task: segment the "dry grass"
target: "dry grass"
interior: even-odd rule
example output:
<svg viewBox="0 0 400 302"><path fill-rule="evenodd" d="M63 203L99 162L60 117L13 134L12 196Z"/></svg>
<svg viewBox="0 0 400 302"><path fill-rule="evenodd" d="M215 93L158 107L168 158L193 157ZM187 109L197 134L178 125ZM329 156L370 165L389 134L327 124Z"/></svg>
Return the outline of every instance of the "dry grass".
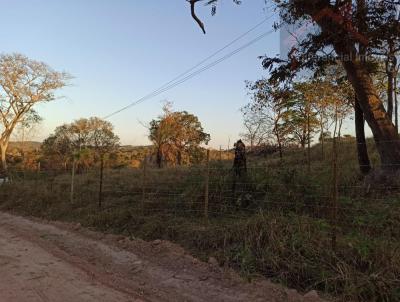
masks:
<svg viewBox="0 0 400 302"><path fill-rule="evenodd" d="M149 239L168 239L179 243L201 258L216 257L221 264L232 266L249 279L258 274L303 291L315 289L331 294L344 301L400 301L400 229L400 200L397 188L383 188L367 191L357 169L353 143L341 144L339 155L340 178L337 220L332 221L331 184L331 146L327 145L325 159L321 156L319 146L312 149L312 162L310 174L302 151L293 151L287 154L283 162L274 155L266 159L252 158L247 178L236 185L236 192L232 191L233 180L229 162L216 161L211 164L209 222L203 218L204 185L204 167L153 169L147 171L145 182L145 194L143 199L143 174L141 169L107 170L105 177L104 207L100 210L97 205L98 174L95 170L77 176L75 199L73 205L69 201L70 176L45 173L39 177L35 174L14 178L14 182L0 188L1 209L48 219L71 221L106 232L110 232ZM336 230L337 242L335 252L331 247L332 230ZM371 155L374 162L378 158L370 145Z"/></svg>

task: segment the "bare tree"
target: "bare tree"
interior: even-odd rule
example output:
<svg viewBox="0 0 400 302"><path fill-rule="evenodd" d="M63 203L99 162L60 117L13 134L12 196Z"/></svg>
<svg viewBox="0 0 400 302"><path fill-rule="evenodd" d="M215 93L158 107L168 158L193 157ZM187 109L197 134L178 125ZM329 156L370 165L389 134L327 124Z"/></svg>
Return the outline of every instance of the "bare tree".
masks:
<svg viewBox="0 0 400 302"><path fill-rule="evenodd" d="M280 87L278 83L267 82L264 78L253 83L248 81L247 88L253 96L253 105L254 110L262 111L265 117L266 123L265 125L269 132L274 136L279 152L281 159L283 156L283 148L292 138L292 134L293 126L291 118L292 117L291 102L287 101L291 99L291 94L290 90L284 87Z"/></svg>
<svg viewBox="0 0 400 302"><path fill-rule="evenodd" d="M258 108L254 108L251 104L247 104L247 105L241 108L240 110L243 116L243 124L245 132L241 134L246 142L250 145L250 150L253 150L254 146L259 146L267 141L271 134L271 132L268 126L268 118L264 110Z"/></svg>
<svg viewBox="0 0 400 302"><path fill-rule="evenodd" d="M44 63L32 60L21 54L5 54L0 56L0 144L2 168L7 171L6 154L10 138L15 128L25 117L34 112L33 107L39 103L51 101L55 99L55 91L65 86L67 81L71 77L67 74L54 71L49 66Z"/></svg>

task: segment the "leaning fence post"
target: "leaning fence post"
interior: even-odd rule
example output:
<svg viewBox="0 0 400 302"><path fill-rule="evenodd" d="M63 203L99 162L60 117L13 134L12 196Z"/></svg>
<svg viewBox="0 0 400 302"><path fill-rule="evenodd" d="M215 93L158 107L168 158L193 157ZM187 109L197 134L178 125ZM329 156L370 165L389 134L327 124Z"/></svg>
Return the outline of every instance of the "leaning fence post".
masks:
<svg viewBox="0 0 400 302"><path fill-rule="evenodd" d="M210 168L209 164L210 156L210 150L207 150L206 165L205 182L205 186L204 205L204 216L207 220L208 219L208 215L209 199L209 178Z"/></svg>
<svg viewBox="0 0 400 302"><path fill-rule="evenodd" d="M145 156L142 165L142 192L141 209L142 213L144 214L145 195L146 193L146 179L147 161L147 156Z"/></svg>

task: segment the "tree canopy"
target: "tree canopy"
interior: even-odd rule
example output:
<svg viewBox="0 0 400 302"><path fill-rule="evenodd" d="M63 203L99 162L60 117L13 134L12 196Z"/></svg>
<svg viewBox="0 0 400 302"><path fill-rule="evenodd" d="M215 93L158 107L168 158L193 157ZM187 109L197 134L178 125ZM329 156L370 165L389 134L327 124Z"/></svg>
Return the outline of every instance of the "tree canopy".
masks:
<svg viewBox="0 0 400 302"><path fill-rule="evenodd" d="M70 76L64 72L57 72L44 63L32 60L21 54L4 54L0 56L0 145L2 164L3 169L7 169L6 158L6 153L11 135L16 127L20 123L31 123L37 121L39 118L34 106L39 103L53 101L56 97L54 92L65 86L70 78Z"/></svg>
<svg viewBox="0 0 400 302"><path fill-rule="evenodd" d="M158 166L161 166L163 160L172 163L180 165L186 162L190 162L199 150L201 144L207 144L210 139L210 135L205 133L198 117L185 111L177 112L173 111L169 106L164 106L162 115L157 119L151 120L149 127L149 138L153 143L155 147Z"/></svg>
<svg viewBox="0 0 400 302"><path fill-rule="evenodd" d="M42 144L42 149L45 154L54 156L65 165L75 156L84 160L94 156L101 160L105 154L115 151L119 144L119 138L114 133L112 124L109 122L96 117L79 119L69 124L65 124L60 126L55 129L54 133L49 136Z"/></svg>
<svg viewBox="0 0 400 302"><path fill-rule="evenodd" d="M399 3L393 0L377 1L358 0L354 2L350 0L283 0L271 0L275 5L282 22L274 26L278 29L288 24L301 26L307 23L313 25L314 29L302 38L288 50L287 59L279 57L263 56L263 65L270 73L269 79L282 83L293 80L301 70L310 70L317 74L324 70L328 66L339 63L343 66L350 84L353 87L361 114L371 128L381 160L382 167L387 170L400 170L400 139L391 117L391 107L385 108L384 100L380 97L373 79L374 72L371 68L371 61L378 52L390 56L389 60L393 66L393 55L400 49L400 27L398 7ZM213 6L211 13L215 13L218 0L205 1L205 3ZM191 5L193 14L194 6L201 0L192 0ZM397 78L390 73L392 80ZM241 2L233 0L237 5Z"/></svg>

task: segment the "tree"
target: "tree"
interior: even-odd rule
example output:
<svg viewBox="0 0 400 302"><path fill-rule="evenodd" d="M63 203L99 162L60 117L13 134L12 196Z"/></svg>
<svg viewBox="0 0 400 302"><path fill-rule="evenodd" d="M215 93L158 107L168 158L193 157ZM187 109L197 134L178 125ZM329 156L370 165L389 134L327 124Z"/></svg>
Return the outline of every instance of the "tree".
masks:
<svg viewBox="0 0 400 302"><path fill-rule="evenodd" d="M89 140L90 144L95 151L97 156L100 158L100 168L99 191L99 197L98 204L100 208L102 205L103 172L104 168L104 156L109 153L116 149L119 144L119 139L114 133L112 124L109 122L96 117L92 117L87 122L90 133Z"/></svg>
<svg viewBox="0 0 400 302"><path fill-rule="evenodd" d="M189 162L191 154L196 152L196 151L202 143L207 144L210 140L210 135L204 132L203 128L197 116L196 116L185 111L180 112L173 112L172 117L174 124L174 134L171 139L176 150L177 156L177 164L182 165L183 161L183 157L186 153Z"/></svg>
<svg viewBox="0 0 400 302"><path fill-rule="evenodd" d="M163 114L156 119L152 120L149 125L149 140L153 143L156 150L156 158L157 166L161 169L163 160L168 159L173 151L171 143L171 138L174 134L174 122L172 117L172 113L171 109L170 104L166 104L163 108Z"/></svg>
<svg viewBox="0 0 400 302"><path fill-rule="evenodd" d="M318 89L309 81L307 82L296 82L292 84L293 95L291 100L288 101L292 103L292 122L293 132L295 139L300 145L304 149L307 143L308 149L310 149L311 139L312 139L316 129L319 124L317 119L318 111L315 110L316 93Z"/></svg>
<svg viewBox="0 0 400 302"><path fill-rule="evenodd" d="M264 67L270 70L272 79L283 81L290 79L302 69L318 69L335 60L339 60L344 68L357 97L357 101L373 134L381 160L382 167L386 170L400 170L400 140L397 131L384 107L382 99L378 96L367 61L362 59L363 56L371 55L372 50L379 49L389 39L396 43L400 42L398 34L400 25L397 15L397 1L356 1L366 4L353 7L352 0L337 0L333 1L323 0L288 0L284 1L274 0L278 9L283 23L292 24L310 22L317 26L316 30L308 35L289 51L289 59L285 60L275 57L265 57L263 63ZM214 6L213 11L215 14L215 6L218 0L212 0L207 3ZM193 14L197 0L191 1Z"/></svg>
<svg viewBox="0 0 400 302"><path fill-rule="evenodd" d="M92 117L87 120L89 131L89 135L88 140L90 148L93 148L100 160L104 160L104 156L108 153L112 152L118 147L119 143L119 138L114 133L114 129L113 125L109 122L101 119L97 117Z"/></svg>
<svg viewBox="0 0 400 302"><path fill-rule="evenodd" d="M88 119L85 118L77 120L70 124L65 124L56 128L53 134L52 134L42 143L42 150L45 155L55 155L63 164L66 169L66 167L68 162L76 155L80 155L80 161L87 166L90 165L91 158L94 156L102 163L106 154L112 152L118 147L119 139L114 133L112 124L109 122L96 117L92 117Z"/></svg>
<svg viewBox="0 0 400 302"><path fill-rule="evenodd" d="M269 131L275 138L276 143L278 147L280 158L283 158L283 148L291 139L290 135L292 134L293 126L291 118L293 116L291 111L293 103L287 102L291 97L291 91L284 87L280 87L278 83L272 83L262 78L254 83L248 82L247 87L253 95L253 99L252 110L258 111L265 116L266 126Z"/></svg>
<svg viewBox="0 0 400 302"><path fill-rule="evenodd" d="M187 161L190 161L191 154L195 154L202 143L207 144L210 139L210 134L205 133L200 122L197 117L185 111L179 112L174 112L168 105L163 108L164 114L157 119L150 122L149 131L149 138L153 143L156 149L157 164L160 168L163 160L171 162L175 162L180 166L183 162L184 157L186 157Z"/></svg>
<svg viewBox="0 0 400 302"><path fill-rule="evenodd" d="M48 102L55 99L55 91L65 86L70 76L63 72L56 72L44 63L28 59L27 57L20 54L0 55L0 145L2 168L7 171L6 154L10 138L18 123L30 121L27 117L35 115L34 106L39 103Z"/></svg>
<svg viewBox="0 0 400 302"><path fill-rule="evenodd" d="M62 162L65 170L67 169L67 165L72 156L73 152L73 147L68 126L69 125L63 125L56 128L53 134L44 140L41 146L42 153L46 156L55 156L58 161Z"/></svg>
<svg viewBox="0 0 400 302"><path fill-rule="evenodd" d="M250 103L240 109L243 117L243 125L246 131L241 135L244 137L244 141L250 146L250 150L253 150L254 147L266 143L271 134L268 128L268 118L265 111L259 108L254 108Z"/></svg>

